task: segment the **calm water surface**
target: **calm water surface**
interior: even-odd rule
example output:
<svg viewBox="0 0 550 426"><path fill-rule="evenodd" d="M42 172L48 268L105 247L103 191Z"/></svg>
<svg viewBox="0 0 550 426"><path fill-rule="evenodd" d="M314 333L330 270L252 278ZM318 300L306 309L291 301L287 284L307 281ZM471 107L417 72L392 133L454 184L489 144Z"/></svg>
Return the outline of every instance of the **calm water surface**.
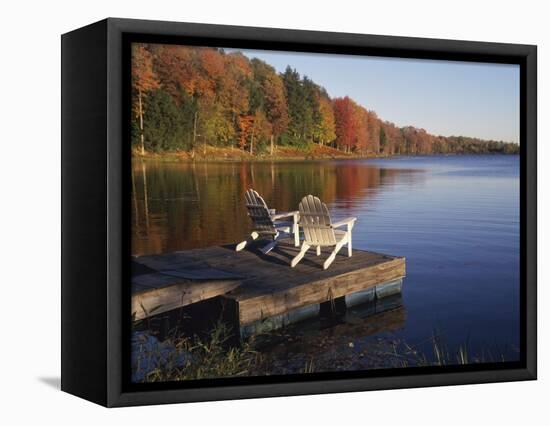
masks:
<svg viewBox="0 0 550 426"><path fill-rule="evenodd" d="M341 324L324 333L323 339L343 340L336 345L384 335L396 336L414 344L424 342L436 329L443 333L450 347L467 343L475 353L489 347L496 352L513 353L519 344L519 158L515 156L435 156L431 157L405 157L390 159L273 163L218 163L202 164L142 162L135 161L133 167L133 235L132 248L134 254L152 254L242 241L250 231L243 198L245 190L252 187L264 196L269 206L281 211L295 210L303 194L315 194L326 202L334 218L357 216L358 220L354 229L354 247L407 257L407 276L404 282L401 308L384 323L353 322ZM312 339L320 339L318 332Z"/></svg>

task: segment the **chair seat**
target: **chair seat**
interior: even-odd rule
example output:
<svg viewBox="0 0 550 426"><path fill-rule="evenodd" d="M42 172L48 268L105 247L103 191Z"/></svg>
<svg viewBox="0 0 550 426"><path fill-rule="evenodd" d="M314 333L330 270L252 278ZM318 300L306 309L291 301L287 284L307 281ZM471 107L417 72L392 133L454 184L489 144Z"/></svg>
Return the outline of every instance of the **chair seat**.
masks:
<svg viewBox="0 0 550 426"><path fill-rule="evenodd" d="M338 230L334 230L334 232L336 239L337 242L341 241L343 238L347 236L348 232L346 231Z"/></svg>
<svg viewBox="0 0 550 426"><path fill-rule="evenodd" d="M291 231L293 226L293 222L281 221L274 221L274 223L275 229L267 230L255 230L261 235L275 235L277 231L278 232L283 232L290 233Z"/></svg>
<svg viewBox="0 0 550 426"><path fill-rule="evenodd" d="M287 227L291 227L293 226L293 222L291 221L274 221L274 224L276 228Z"/></svg>

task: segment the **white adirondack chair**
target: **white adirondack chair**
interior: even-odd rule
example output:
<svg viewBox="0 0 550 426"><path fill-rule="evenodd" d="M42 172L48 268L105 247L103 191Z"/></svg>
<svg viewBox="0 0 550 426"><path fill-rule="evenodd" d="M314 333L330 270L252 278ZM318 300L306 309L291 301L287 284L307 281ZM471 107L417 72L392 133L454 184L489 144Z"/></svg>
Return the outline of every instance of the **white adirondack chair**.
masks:
<svg viewBox="0 0 550 426"><path fill-rule="evenodd" d="M357 218L353 217L348 218L332 223L327 206L319 198L309 195L302 199L299 205L299 226L303 229L304 239L301 249L297 256L292 259L291 263L291 267L295 267L305 255L309 248L316 247L317 255L321 255L321 247L335 247L323 265L323 269L327 269L334 260L338 252L343 246L347 244L348 250L348 256L352 257L352 229ZM345 226L345 230L336 229Z"/></svg>
<svg viewBox="0 0 550 426"><path fill-rule="evenodd" d="M253 223L253 230L249 238L236 245L236 252L245 248L247 244L255 240L261 236L273 239L270 243L261 249L262 253L267 254L275 247L282 238L294 236L294 246L299 247L298 216L299 212L295 211L280 213L276 213L275 209L268 209L267 205L263 198L253 189L249 189L245 194L245 201L249 216ZM281 221L286 218L292 221Z"/></svg>

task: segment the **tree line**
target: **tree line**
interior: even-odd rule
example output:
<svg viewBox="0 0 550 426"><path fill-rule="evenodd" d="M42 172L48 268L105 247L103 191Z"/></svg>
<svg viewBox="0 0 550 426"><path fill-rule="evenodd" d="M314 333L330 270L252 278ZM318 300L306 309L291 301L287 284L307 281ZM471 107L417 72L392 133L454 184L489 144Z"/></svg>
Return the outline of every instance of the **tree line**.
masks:
<svg viewBox="0 0 550 426"><path fill-rule="evenodd" d="M436 136L414 126L400 127L379 118L374 111L368 110L349 97L331 98L324 88L289 66L280 74L270 65L256 58L250 59L239 52L226 52L222 49L174 45L132 44L132 144L138 152L196 151L211 146L240 148L252 154L273 153L277 146L306 148L312 144L331 146L344 152L365 155L405 155L459 153L517 153L520 148L517 144L459 136Z"/></svg>

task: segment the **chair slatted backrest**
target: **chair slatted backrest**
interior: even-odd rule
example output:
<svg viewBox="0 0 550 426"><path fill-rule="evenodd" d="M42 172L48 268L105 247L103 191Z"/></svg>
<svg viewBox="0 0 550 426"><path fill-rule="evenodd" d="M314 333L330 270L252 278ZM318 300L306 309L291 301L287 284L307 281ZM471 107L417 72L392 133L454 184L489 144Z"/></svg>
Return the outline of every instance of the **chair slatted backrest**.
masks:
<svg viewBox="0 0 550 426"><path fill-rule="evenodd" d="M245 202L249 217L250 217L254 225L254 230L259 233L276 234L276 230L267 205L262 197L253 189L250 189L245 192Z"/></svg>
<svg viewBox="0 0 550 426"><path fill-rule="evenodd" d="M299 223L303 230L304 234L305 242L310 245L319 246L328 246L337 244L334 230L331 225L331 220L327 206L319 198L309 195L302 199L299 205L300 218Z"/></svg>

